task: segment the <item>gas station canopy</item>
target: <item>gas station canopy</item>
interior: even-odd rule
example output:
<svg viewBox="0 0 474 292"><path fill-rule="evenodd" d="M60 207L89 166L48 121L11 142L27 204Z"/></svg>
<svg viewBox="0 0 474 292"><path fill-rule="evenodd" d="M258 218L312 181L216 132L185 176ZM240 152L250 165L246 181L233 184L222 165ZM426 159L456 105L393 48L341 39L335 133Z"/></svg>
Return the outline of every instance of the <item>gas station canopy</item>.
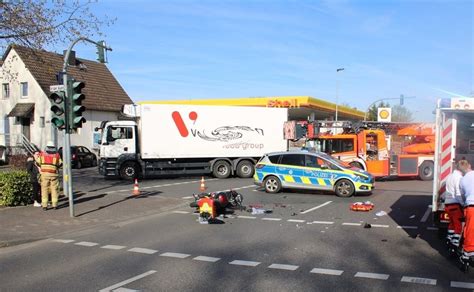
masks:
<svg viewBox="0 0 474 292"><path fill-rule="evenodd" d="M305 120L312 115L314 119L334 119L336 108L336 104L308 96L279 96L275 97L258 97L240 98L218 99L175 100L149 101L137 102L140 104L173 104L196 105L234 106L278 107L282 107L289 108L289 120ZM349 107L338 105L338 120L360 120L364 118L364 112Z"/></svg>

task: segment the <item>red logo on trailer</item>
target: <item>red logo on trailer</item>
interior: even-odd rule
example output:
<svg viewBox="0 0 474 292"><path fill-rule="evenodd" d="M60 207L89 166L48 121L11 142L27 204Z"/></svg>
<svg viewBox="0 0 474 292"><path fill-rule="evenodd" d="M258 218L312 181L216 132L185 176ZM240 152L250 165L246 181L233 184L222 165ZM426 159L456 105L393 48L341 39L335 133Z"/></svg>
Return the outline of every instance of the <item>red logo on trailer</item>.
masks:
<svg viewBox="0 0 474 292"><path fill-rule="evenodd" d="M182 137L186 137L189 135L189 131L181 115L178 111L174 111L172 114L172 117L175 124L179 132ZM193 111L189 113L189 119L193 121L195 123L198 117L197 113L194 111Z"/></svg>

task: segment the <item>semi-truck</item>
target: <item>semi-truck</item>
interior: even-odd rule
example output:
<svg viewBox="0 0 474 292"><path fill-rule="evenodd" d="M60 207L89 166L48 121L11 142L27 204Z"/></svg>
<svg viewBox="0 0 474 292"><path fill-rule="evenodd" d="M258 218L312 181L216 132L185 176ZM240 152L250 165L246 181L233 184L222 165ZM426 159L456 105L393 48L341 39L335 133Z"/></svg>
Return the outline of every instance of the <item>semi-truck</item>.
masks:
<svg viewBox="0 0 474 292"><path fill-rule="evenodd" d="M99 172L106 177L118 177L125 179L166 175L211 174L218 178L226 178L233 175L243 178L253 177L255 164L266 152L287 151L287 142L283 136L282 125L288 118L288 108L245 107L235 106L178 105L166 104L142 103L123 106L123 114L130 120L104 121L98 131L102 131L99 154Z"/></svg>
<svg viewBox="0 0 474 292"><path fill-rule="evenodd" d="M446 179L453 170L454 162L464 158L469 161L471 165L474 165L474 98L452 98L450 99L439 99L437 103L436 116L435 149L435 171L433 183L432 204L433 218L435 223L441 230L440 234L443 234L446 229L449 219L446 212L444 212L444 194L446 190Z"/></svg>

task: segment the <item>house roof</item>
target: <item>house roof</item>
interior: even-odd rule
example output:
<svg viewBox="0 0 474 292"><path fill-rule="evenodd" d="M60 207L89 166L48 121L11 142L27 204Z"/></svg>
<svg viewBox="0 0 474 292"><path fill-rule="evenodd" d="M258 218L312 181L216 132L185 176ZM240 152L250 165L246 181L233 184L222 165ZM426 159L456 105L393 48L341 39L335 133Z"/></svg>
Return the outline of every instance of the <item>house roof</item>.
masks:
<svg viewBox="0 0 474 292"><path fill-rule="evenodd" d="M121 111L122 105L134 103L107 67L101 63L84 59L76 58L76 66L68 66L68 75L79 81L85 82L85 87L82 92L86 95L86 99L82 102L86 109L102 111ZM45 93L49 95L50 91L49 86L58 84L56 74L62 70L64 59L63 55L58 54L41 50L36 50L16 45L11 45L4 55L4 61L12 47L16 51L28 70L30 71Z"/></svg>
<svg viewBox="0 0 474 292"><path fill-rule="evenodd" d="M32 112L34 108L35 103L17 103L7 116L10 117L29 117Z"/></svg>

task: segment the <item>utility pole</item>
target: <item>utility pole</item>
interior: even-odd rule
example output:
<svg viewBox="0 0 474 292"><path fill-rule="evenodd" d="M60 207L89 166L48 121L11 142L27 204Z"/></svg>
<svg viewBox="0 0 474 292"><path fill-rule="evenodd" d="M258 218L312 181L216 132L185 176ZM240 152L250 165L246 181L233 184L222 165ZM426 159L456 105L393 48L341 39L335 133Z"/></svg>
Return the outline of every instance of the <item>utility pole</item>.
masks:
<svg viewBox="0 0 474 292"><path fill-rule="evenodd" d="M335 119L336 123L338 120L338 113L339 95L339 80L338 75L337 73L341 71L345 70L345 68L340 68L336 69L336 102Z"/></svg>
<svg viewBox="0 0 474 292"><path fill-rule="evenodd" d="M106 46L104 41L96 42L84 37L80 37L72 42L64 56L64 61L62 70L63 76L63 83L65 90L65 118L67 122L70 118L69 115L73 112L68 108L73 105L72 98L73 91L68 87L68 81L69 81L67 73L68 63L70 53L74 46L76 44L80 41L84 41L95 44L98 49L99 62L105 63L104 52L107 50L112 51L111 48ZM71 125L68 122L64 133L63 148L63 190L69 201L69 205L70 217L74 217L74 201L72 187L71 155L70 135L72 131Z"/></svg>

